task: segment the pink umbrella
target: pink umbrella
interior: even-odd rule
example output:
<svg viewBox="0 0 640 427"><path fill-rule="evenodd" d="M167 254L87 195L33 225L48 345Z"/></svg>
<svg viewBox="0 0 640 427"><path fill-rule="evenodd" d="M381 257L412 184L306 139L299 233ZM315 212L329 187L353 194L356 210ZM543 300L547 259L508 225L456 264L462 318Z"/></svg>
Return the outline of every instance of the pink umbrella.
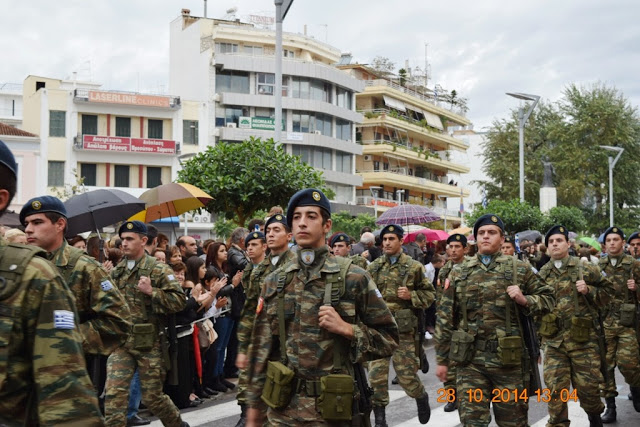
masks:
<svg viewBox="0 0 640 427"><path fill-rule="evenodd" d="M418 234L422 234L426 236L427 241L433 241L446 240L449 236L449 234L442 230L435 230L426 228L428 229L419 230L409 233L404 237L404 243L408 243L413 242Z"/></svg>

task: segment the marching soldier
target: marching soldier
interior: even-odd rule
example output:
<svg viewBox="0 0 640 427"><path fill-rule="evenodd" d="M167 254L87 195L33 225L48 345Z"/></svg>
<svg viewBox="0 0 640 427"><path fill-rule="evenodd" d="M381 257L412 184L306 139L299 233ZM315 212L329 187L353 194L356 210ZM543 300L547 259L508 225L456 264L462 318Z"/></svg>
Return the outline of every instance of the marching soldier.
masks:
<svg viewBox="0 0 640 427"><path fill-rule="evenodd" d="M607 350L607 360L608 376L604 391L604 395L607 407L602 417L603 424L615 422L617 416L615 398L617 392L614 373L616 365L630 386L634 409L640 413L640 357L638 341L636 333L637 324L638 290L637 282L640 282L640 261L635 260L633 256L623 254L624 238L624 232L618 227L614 226L606 230L604 234L605 248L607 255L601 258L599 262L600 269L609 279L613 283L614 291L611 303L604 311L604 328Z"/></svg>
<svg viewBox="0 0 640 427"><path fill-rule="evenodd" d="M602 360L597 336L598 320L598 311L609 303L613 290L612 285L609 280L601 275L597 267L589 263L582 263L579 258L569 255L568 229L561 225L555 225L545 234L545 245L549 250L551 261L544 265L539 274L555 291L556 304L553 312L542 316L539 334L542 338L544 353L544 379L546 387L550 392L548 406L550 418L547 426L568 426L570 423L567 402L560 396L573 386L582 407L588 415L591 427L603 426L599 415L604 408L599 395L599 385L603 380L600 369Z"/></svg>
<svg viewBox="0 0 640 427"><path fill-rule="evenodd" d="M273 426L311 424L315 425L351 426L355 415L359 426L369 416L360 399L354 398L354 394L366 397L366 387L354 388L354 377L360 385L363 373L356 363L389 356L397 345L398 336L397 327L379 292L366 271L330 254L324 238L331 228L330 203L324 194L314 189L305 189L291 197L287 211L287 223L291 225L298 248L295 260L284 265L265 279L256 310L256 319L249 349L249 361L248 426L260 426L259 398L268 405L266 425Z"/></svg>
<svg viewBox="0 0 640 427"><path fill-rule="evenodd" d="M149 408L162 422L166 427L188 427L187 423L182 421L178 410L168 396L163 393L163 385L169 362L167 335L164 330L168 323L167 315L181 311L186 306L186 300L184 294L172 271L166 264L158 263L154 257L145 253L145 244L147 240L147 229L145 224L139 221L127 221L119 228L119 235L122 240L123 260L112 270L111 275L115 284L121 291L129 304L133 325L132 332L125 344L110 355L107 364L107 374L105 412L107 426L125 426L130 383L137 367L139 374L143 400Z"/></svg>
<svg viewBox="0 0 640 427"><path fill-rule="evenodd" d="M399 345L391 357L399 383L407 394L416 400L420 424L426 424L431 416L427 393L417 373L420 361L416 351L416 334L418 330L418 318L414 310L424 310L434 302L435 292L432 284L426 279L424 266L402 252L402 241L404 230L399 225L387 225L380 234L384 256L380 257L368 266L368 270L398 325L399 337ZM376 427L387 427L385 409L389 403L388 380L390 357L372 361L369 365L369 375L374 392L373 403Z"/></svg>
<svg viewBox="0 0 640 427"><path fill-rule="evenodd" d="M334 233L329 242L329 247L331 247L334 255L336 256L340 256L351 259L353 264L358 266L366 270L368 265L366 259L362 256L358 254L354 255L350 255L351 249L350 238L347 234L342 232L337 232L339 233Z"/></svg>
<svg viewBox="0 0 640 427"><path fill-rule="evenodd" d="M0 319L2 348L0 360L0 425L62 425L103 426L97 399L86 370L82 349L83 337L79 330L77 313L72 294L54 266L44 259L44 252L37 248L0 242L0 306L4 314ZM5 143L0 140L0 217L16 194L17 182L17 165L13 155Z"/></svg>
<svg viewBox="0 0 640 427"><path fill-rule="evenodd" d="M634 257L635 260L640 259L640 232L636 231L630 235L627 241L629 248L628 247L629 253L630 255Z"/></svg>
<svg viewBox="0 0 640 427"><path fill-rule="evenodd" d="M489 425L491 419L489 407L493 389L526 390L524 370L527 362L536 363L525 358L523 331L518 320L519 310L526 314L544 314L552 310L554 304L553 289L534 274L529 265L512 257L503 255L500 251L504 238L504 224L497 215L488 214L479 218L474 225L474 236L477 242L478 253L452 268L439 305L436 332L437 377L442 381L447 381L448 367L451 361L456 361L457 391L460 404L459 413L463 425ZM527 426L528 403L511 395L499 402L492 403L497 424L503 426Z"/></svg>

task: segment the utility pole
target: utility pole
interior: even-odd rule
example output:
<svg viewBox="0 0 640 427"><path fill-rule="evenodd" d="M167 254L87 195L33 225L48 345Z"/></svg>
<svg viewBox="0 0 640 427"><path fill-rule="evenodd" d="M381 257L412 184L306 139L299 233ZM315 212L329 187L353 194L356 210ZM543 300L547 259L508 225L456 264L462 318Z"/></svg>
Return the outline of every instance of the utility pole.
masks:
<svg viewBox="0 0 640 427"><path fill-rule="evenodd" d="M275 60L275 78L276 82L275 107L275 140L276 144L281 144L282 120L282 59L283 55L282 48L282 23L293 1L294 0L274 0L276 8L276 37Z"/></svg>

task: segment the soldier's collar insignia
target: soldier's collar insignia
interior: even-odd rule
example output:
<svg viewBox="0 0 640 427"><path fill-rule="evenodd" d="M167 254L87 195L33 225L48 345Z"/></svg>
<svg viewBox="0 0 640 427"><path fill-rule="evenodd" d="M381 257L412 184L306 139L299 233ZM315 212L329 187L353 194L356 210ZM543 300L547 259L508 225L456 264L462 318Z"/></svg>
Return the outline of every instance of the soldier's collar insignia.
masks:
<svg viewBox="0 0 640 427"><path fill-rule="evenodd" d="M496 216L492 216L491 219L492 222L497 223L498 221L497 217Z"/></svg>
<svg viewBox="0 0 640 427"><path fill-rule="evenodd" d="M490 264L492 257L491 255L482 255L482 254L480 255L481 261L485 266L488 266Z"/></svg>
<svg viewBox="0 0 640 427"><path fill-rule="evenodd" d="M315 191L312 194L312 198L316 201L320 201L321 197L319 193Z"/></svg>
<svg viewBox="0 0 640 427"><path fill-rule="evenodd" d="M127 223L126 228L130 230L133 229L133 224L131 223Z"/></svg>
<svg viewBox="0 0 640 427"><path fill-rule="evenodd" d="M38 200L34 200L31 205L34 210L38 210L41 209L42 205L40 201Z"/></svg>
<svg viewBox="0 0 640 427"><path fill-rule="evenodd" d="M315 259L315 254L314 250L310 249L304 249L300 251L300 258L304 264L309 265L311 265Z"/></svg>

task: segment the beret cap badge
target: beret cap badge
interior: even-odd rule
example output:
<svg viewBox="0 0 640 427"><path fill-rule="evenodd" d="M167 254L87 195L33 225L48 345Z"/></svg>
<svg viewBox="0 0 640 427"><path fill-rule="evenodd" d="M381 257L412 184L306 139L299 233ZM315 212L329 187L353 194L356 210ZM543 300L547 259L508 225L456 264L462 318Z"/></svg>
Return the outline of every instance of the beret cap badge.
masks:
<svg viewBox="0 0 640 427"><path fill-rule="evenodd" d="M312 194L312 198L317 201L318 201L322 198L321 197L319 193L314 191Z"/></svg>
<svg viewBox="0 0 640 427"><path fill-rule="evenodd" d="M38 210L43 206L39 200L34 200L31 205L33 209Z"/></svg>
<svg viewBox="0 0 640 427"><path fill-rule="evenodd" d="M387 229L390 231L394 231L395 228L392 226L391 226Z"/></svg>
<svg viewBox="0 0 640 427"><path fill-rule="evenodd" d="M498 221L497 217L496 216L492 216L491 219L492 222L497 223Z"/></svg>
<svg viewBox="0 0 640 427"><path fill-rule="evenodd" d="M276 220L281 221L283 219L282 215L278 214L277 216L276 214Z"/></svg>
<svg viewBox="0 0 640 427"><path fill-rule="evenodd" d="M456 240L460 241L459 240L461 239L460 235L456 235Z"/></svg>
<svg viewBox="0 0 640 427"><path fill-rule="evenodd" d="M253 237L256 238L260 237L259 236L258 233L253 233Z"/></svg>
<svg viewBox="0 0 640 427"><path fill-rule="evenodd" d="M128 223L126 226L127 229L133 229L133 225L132 223Z"/></svg>

